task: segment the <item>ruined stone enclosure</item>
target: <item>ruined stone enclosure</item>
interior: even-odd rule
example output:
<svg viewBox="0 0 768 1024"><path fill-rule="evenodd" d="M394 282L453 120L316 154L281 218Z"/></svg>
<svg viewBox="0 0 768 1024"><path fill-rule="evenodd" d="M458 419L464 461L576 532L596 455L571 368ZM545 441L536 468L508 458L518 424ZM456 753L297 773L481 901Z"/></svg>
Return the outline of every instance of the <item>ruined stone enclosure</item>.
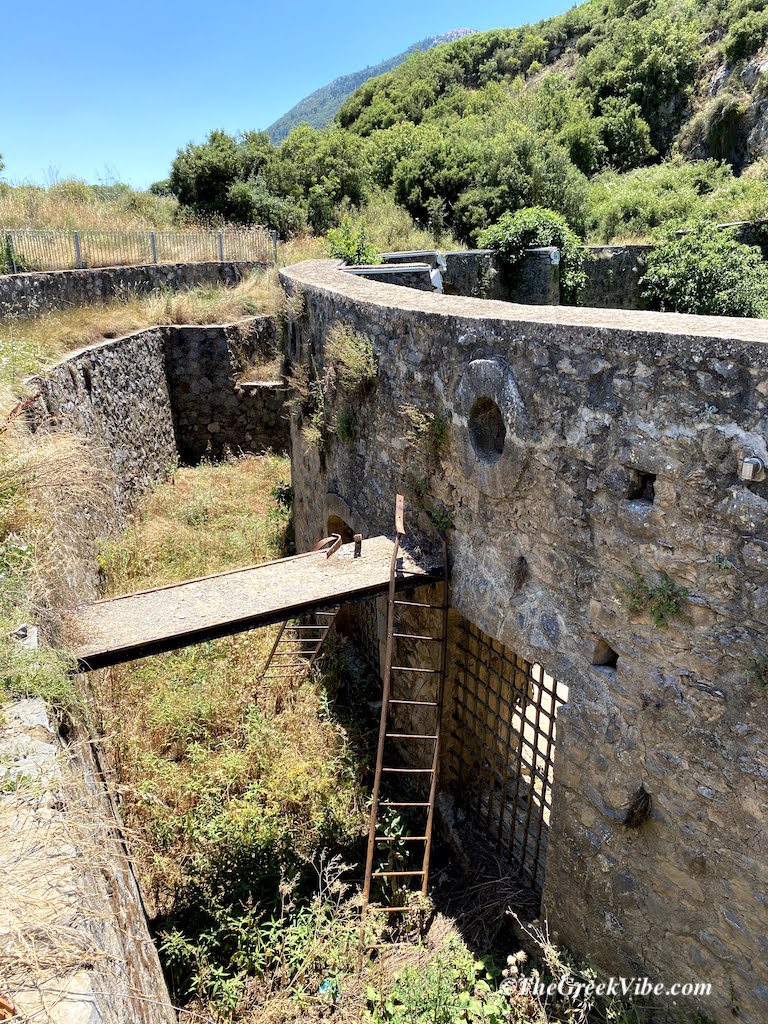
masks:
<svg viewBox="0 0 768 1024"><path fill-rule="evenodd" d="M541 893L550 926L566 946L607 972L673 983L711 982L713 994L696 1006L707 1020L759 1023L768 1019L768 859L766 855L768 680L768 482L742 479L743 459L768 459L768 326L765 322L611 310L519 306L399 288L345 275L331 262L311 262L281 272L286 290L303 295L303 311L290 328L292 365L323 378L328 334L341 321L372 341L378 360L377 381L351 403L331 387L325 398L326 434L310 445L301 409L292 421L296 532L300 551L338 523L369 536L392 531L392 498L402 490L413 508L453 527L449 529L453 615L441 775L444 811L466 820ZM368 607L359 616L374 662L380 656L381 608ZM660 1004L671 1015L682 1010L669 999Z"/></svg>

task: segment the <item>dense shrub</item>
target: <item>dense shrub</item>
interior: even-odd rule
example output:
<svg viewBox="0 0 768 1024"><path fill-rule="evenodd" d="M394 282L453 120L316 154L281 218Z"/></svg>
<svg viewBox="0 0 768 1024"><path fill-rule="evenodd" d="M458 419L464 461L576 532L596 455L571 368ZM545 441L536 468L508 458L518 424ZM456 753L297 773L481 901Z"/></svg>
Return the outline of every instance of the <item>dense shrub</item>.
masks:
<svg viewBox="0 0 768 1024"><path fill-rule="evenodd" d="M684 234L677 235L669 229L648 256L646 270L642 283L645 295L662 309L688 313L749 317L768 317L768 266L763 262L760 249L737 242L732 231L719 229L714 225L702 223Z"/></svg>
<svg viewBox="0 0 768 1024"><path fill-rule="evenodd" d="M672 220L680 222L697 219L710 219L721 222L764 217L768 201L768 189L763 178L743 176L735 179L729 167L712 160L692 162L678 160L622 174L606 172L593 178L589 187L589 221L587 225L589 236L600 242L647 237L656 228Z"/></svg>
<svg viewBox="0 0 768 1024"><path fill-rule="evenodd" d="M306 217L303 208L293 197L276 194L270 191L263 179L259 178L249 182L237 181L229 189L226 196L228 212L232 220L244 224L260 224L277 231L282 239L288 237L306 228Z"/></svg>
<svg viewBox="0 0 768 1024"><path fill-rule="evenodd" d="M340 226L328 232L328 252L330 257L342 259L347 263L353 265L363 265L380 263L381 259L377 250L368 240L366 229L364 224L354 227L350 218L345 215Z"/></svg>
<svg viewBox="0 0 768 1024"><path fill-rule="evenodd" d="M522 259L526 249L539 246L556 246L561 252L561 290L564 301L572 303L576 301L579 290L585 284L585 274L583 268L585 253L582 242L563 217L554 211L537 207L520 210L516 214L505 213L497 223L483 232L480 237L480 244L495 251L503 265L510 270Z"/></svg>

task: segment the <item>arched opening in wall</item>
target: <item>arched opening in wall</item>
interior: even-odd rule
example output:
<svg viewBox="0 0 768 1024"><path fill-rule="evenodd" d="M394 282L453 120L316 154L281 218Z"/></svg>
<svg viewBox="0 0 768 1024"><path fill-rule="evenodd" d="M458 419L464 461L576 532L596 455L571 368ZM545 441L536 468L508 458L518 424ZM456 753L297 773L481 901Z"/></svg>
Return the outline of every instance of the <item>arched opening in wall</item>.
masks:
<svg viewBox="0 0 768 1024"><path fill-rule="evenodd" d="M481 837L500 857L514 867L528 887L540 898L544 880L554 780L557 712L568 700L568 686L554 679L540 664L531 664L466 620L461 621L458 649L458 669L454 693L455 710L448 748L448 770L457 807L461 809L474 834Z"/></svg>
<svg viewBox="0 0 768 1024"><path fill-rule="evenodd" d="M350 526L340 517L336 515L329 515L327 522L327 527L328 535L333 534L340 534L343 544L352 542L354 538L354 533Z"/></svg>
<svg viewBox="0 0 768 1024"><path fill-rule="evenodd" d="M506 427L499 407L496 402L489 398L483 397L476 400L471 409L468 423L471 442L476 454L481 461L492 464L498 461L503 453L506 436Z"/></svg>

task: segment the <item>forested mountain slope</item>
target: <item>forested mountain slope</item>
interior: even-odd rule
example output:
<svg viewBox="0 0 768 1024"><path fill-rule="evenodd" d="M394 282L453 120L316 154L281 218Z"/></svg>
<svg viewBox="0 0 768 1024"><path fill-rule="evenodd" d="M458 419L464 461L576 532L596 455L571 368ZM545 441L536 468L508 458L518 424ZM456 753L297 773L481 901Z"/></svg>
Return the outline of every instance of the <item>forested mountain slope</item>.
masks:
<svg viewBox="0 0 768 1024"><path fill-rule="evenodd" d="M767 216L768 200L765 172L768 144L768 0L589 0L566 13L531 26L480 33L411 57L396 69L364 83L342 106L335 125L315 134L305 125L294 130L280 147L267 149L262 135L230 140L232 173L223 194L200 201L201 168L223 143L219 133L203 146L189 147L175 160L171 186L183 204L246 219L283 219L280 230L290 229L288 214L324 231L345 202L358 206L383 190L422 225L449 227L464 243L475 244L481 230L506 211L539 204L563 212L573 227L596 240L645 236L658 223L699 217L722 220Z"/></svg>
<svg viewBox="0 0 768 1024"><path fill-rule="evenodd" d="M457 29L439 36L427 38L414 44L405 51L374 66L338 78L307 96L265 130L274 144L280 144L294 127L305 122L316 128L322 128L332 121L345 101L367 80L381 75L400 65L411 55L471 35L473 30Z"/></svg>
<svg viewBox="0 0 768 1024"><path fill-rule="evenodd" d="M682 153L727 160L739 168L763 154L766 140L755 128L765 112L765 83L760 80L768 61L758 59L768 36L768 0L589 0L562 15L534 25L477 34L436 52L419 54L397 69L365 84L340 109L339 124L365 136L403 121L438 123L476 112L478 106L499 96L493 87L499 85L519 103L518 118L553 133L585 174L609 165L621 171L669 154L674 143Z"/></svg>

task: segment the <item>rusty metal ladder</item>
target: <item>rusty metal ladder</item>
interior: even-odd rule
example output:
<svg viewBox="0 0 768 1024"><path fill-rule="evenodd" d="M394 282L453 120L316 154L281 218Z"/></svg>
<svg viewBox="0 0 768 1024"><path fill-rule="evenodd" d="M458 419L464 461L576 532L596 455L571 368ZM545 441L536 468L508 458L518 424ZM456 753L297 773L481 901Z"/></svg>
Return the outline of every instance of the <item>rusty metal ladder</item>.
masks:
<svg viewBox="0 0 768 1024"><path fill-rule="evenodd" d="M306 623L293 619L282 622L262 672L262 681L266 682L290 680L295 685L308 675L320 654L326 638L334 623L340 607L338 605L323 611L314 612L315 624Z"/></svg>
<svg viewBox="0 0 768 1024"><path fill-rule="evenodd" d="M315 624L307 623L297 619L289 619L281 624L261 674L262 682L290 682L295 686L308 675L320 654L325 641L334 624L340 608L339 604L314 612ZM326 555L329 559L341 545L341 535L333 534L314 545L313 551L326 550Z"/></svg>
<svg viewBox="0 0 768 1024"><path fill-rule="evenodd" d="M379 907L390 914L411 909L400 896L415 882L419 883L418 891L426 897L439 763L440 733L446 670L449 593L447 546L445 537L441 534L443 574L433 580L442 587L442 600L438 603L416 600L408 593L401 599L396 594L396 580L408 574L398 569L398 553L404 532L404 504L402 495L398 495L395 515L396 535L390 570L383 693L366 862L361 930L361 954L365 939L365 922L374 881L378 878L391 885L395 899L393 904ZM414 835L390 832L380 812L385 809L408 810L421 825ZM400 731L391 721L397 717L397 709L411 707L434 723L429 731ZM400 609L418 609L428 619L435 618L435 625L421 633L403 632L398 622ZM374 864L377 852L385 854L401 843L409 843L409 858L415 856L412 867L392 866L390 853L387 869L377 869ZM431 767L412 767L395 763L395 743L401 748L403 759L408 759L408 748L428 746L424 758ZM414 651L421 645L433 652L428 666L409 663L406 653L409 643ZM412 791L417 784L428 784L428 794L417 794ZM382 799L382 784L385 779L391 792ZM418 682L432 690L425 695L417 687Z"/></svg>

